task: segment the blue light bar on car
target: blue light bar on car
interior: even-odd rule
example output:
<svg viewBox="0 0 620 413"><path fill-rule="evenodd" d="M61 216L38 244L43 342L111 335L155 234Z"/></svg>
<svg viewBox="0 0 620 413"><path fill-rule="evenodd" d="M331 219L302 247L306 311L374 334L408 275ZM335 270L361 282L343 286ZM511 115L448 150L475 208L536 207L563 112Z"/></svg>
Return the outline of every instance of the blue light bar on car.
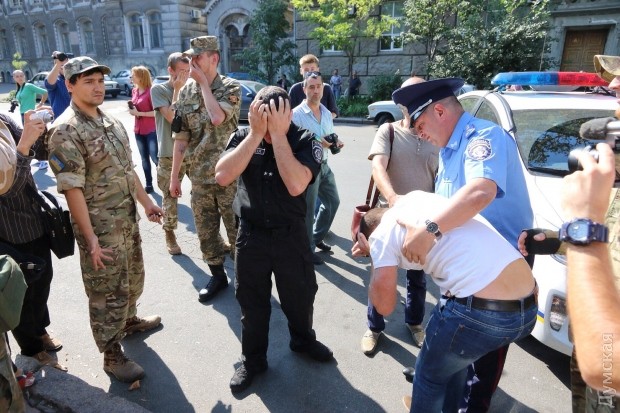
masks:
<svg viewBox="0 0 620 413"><path fill-rule="evenodd" d="M608 82L604 80L595 73L577 72L504 72L496 75L491 82L494 85L545 85L568 86L607 86Z"/></svg>

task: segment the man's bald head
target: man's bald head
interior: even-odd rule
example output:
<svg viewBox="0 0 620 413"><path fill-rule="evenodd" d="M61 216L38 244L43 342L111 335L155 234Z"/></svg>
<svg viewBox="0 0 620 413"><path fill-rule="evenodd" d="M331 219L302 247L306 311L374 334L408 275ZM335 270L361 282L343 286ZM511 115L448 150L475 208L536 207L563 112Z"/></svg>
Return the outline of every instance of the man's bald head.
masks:
<svg viewBox="0 0 620 413"><path fill-rule="evenodd" d="M421 83L425 82L426 80L420 77L414 76L412 77L410 77L402 83L401 88L404 87Z"/></svg>

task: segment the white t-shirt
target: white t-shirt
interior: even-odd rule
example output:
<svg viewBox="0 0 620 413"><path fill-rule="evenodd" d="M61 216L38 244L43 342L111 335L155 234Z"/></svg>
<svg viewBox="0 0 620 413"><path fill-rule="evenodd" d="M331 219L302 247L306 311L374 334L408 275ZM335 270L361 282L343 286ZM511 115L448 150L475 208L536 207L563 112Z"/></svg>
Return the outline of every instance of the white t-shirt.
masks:
<svg viewBox="0 0 620 413"><path fill-rule="evenodd" d="M397 266L406 269L423 269L427 274L431 275L443 295L448 291L455 297L464 297L475 294L490 284L508 264L523 256L493 228L482 216L478 215L461 226L442 234L442 238L436 242L429 252L424 266L408 261L402 254L401 250L406 234L406 228L401 226L396 221L398 217L409 222L424 225L425 220L434 216L445 207L449 200L439 195L420 191L413 191L400 199L395 206L385 213L380 224L370 236L371 254L374 268Z"/></svg>

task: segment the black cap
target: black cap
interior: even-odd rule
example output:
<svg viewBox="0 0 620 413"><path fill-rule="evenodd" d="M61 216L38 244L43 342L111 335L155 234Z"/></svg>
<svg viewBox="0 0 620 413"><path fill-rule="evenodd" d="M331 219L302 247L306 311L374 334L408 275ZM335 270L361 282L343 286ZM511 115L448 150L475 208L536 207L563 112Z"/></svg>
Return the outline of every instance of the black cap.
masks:
<svg viewBox="0 0 620 413"><path fill-rule="evenodd" d="M406 107L411 117L412 121L415 121L422 111L432 103L450 96L454 96L465 83L463 79L459 78L442 78L419 83L401 88L393 92L392 97L393 101Z"/></svg>

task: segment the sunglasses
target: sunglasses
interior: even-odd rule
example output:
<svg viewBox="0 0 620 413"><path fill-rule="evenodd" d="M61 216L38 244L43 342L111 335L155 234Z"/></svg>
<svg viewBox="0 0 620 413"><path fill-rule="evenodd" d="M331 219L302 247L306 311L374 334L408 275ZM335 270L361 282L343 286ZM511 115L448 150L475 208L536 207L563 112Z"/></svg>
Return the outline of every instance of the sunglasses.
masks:
<svg viewBox="0 0 620 413"><path fill-rule="evenodd" d="M315 71L311 71L309 72L305 72L304 75L304 79L306 79L309 77L316 78L321 77L321 72Z"/></svg>

